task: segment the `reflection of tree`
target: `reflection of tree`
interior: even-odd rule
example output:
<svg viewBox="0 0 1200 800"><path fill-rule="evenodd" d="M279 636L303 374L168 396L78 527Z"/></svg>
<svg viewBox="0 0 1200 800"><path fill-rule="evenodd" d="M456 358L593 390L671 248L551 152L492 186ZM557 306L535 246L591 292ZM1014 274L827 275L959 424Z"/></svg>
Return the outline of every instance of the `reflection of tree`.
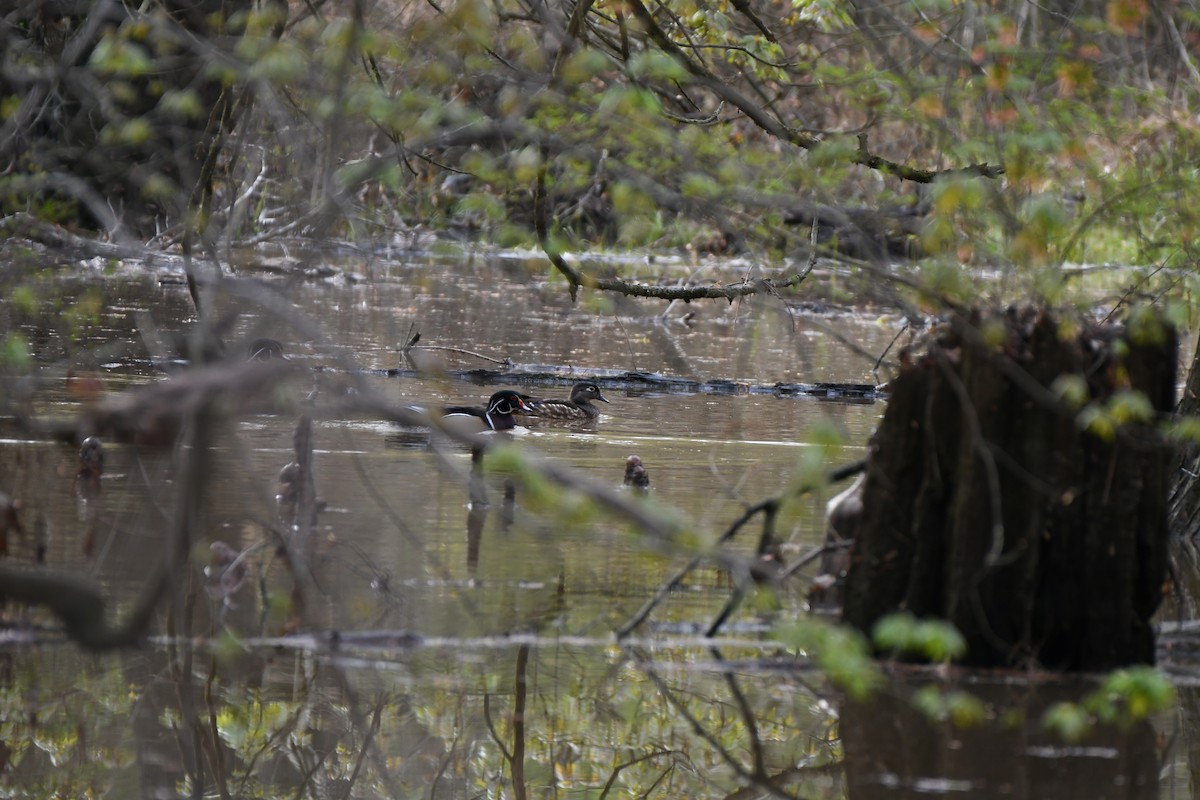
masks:
<svg viewBox="0 0 1200 800"><path fill-rule="evenodd" d="M962 725L932 718L913 702L912 690L902 684L863 703L848 701L842 704L840 722L849 800L921 797L932 791L969 793L972 798L1038 797L1047 799L1115 796L1134 798L1157 798L1160 755L1154 727L1145 720L1124 730L1102 725L1077 744L1067 743L1041 726L1043 715L1056 701L1076 698L1084 687L1072 682L1037 685L988 685L972 681L969 691L989 701L996 714L989 720ZM948 692L953 686L933 684L929 687Z"/></svg>

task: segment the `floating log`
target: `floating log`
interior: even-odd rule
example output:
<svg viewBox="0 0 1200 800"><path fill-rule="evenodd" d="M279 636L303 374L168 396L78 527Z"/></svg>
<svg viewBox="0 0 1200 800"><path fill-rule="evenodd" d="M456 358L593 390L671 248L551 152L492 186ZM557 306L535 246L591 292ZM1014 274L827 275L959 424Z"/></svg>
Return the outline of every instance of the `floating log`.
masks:
<svg viewBox="0 0 1200 800"><path fill-rule="evenodd" d="M1156 318L1133 325L1084 326L1068 336L1049 312L1030 310L954 318L936 332L925 355L908 365L889 386L889 405L871 445L844 593L843 620L866 633L885 614L903 610L952 622L968 641L967 663L984 666L1038 665L1068 670L1099 670L1155 660L1151 619L1161 599L1167 564L1166 501L1171 455L1156 431L1154 416L1173 411L1177 344L1175 332ZM1064 377L1084 393L1088 408L1098 413L1115 399L1143 397L1153 411L1151 418L1130 418L1104 432L1103 426L1084 427L1078 407L1060 398Z"/></svg>
<svg viewBox="0 0 1200 800"><path fill-rule="evenodd" d="M568 386L581 381L593 382L603 389L680 394L806 396L852 403L872 403L884 397L884 393L874 384L831 382L758 384L724 379L702 380L650 372L606 369L582 369L536 364L520 365L512 364L499 369L482 368L439 372L439 376L481 385L511 384L537 386ZM397 368L384 371L387 376L409 378L429 377L427 373L412 369Z"/></svg>

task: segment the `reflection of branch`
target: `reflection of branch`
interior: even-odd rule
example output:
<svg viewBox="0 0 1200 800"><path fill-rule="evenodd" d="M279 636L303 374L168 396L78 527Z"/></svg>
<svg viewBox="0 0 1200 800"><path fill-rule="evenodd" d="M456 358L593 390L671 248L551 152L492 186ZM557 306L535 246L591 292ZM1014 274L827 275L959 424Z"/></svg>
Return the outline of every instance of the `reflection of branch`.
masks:
<svg viewBox="0 0 1200 800"><path fill-rule="evenodd" d="M529 645L521 645L517 651L517 659L515 671L514 703L512 715L512 726L513 744L511 764L511 771L514 794L517 800L525 800L527 796L524 771L525 743L525 719L527 688L527 670L529 651Z"/></svg>
<svg viewBox="0 0 1200 800"><path fill-rule="evenodd" d="M485 690L483 697L483 711L485 724L495 744L500 749L501 753L505 760L511 763L513 755L509 752L495 727L491 714L490 705L490 692Z"/></svg>
<svg viewBox="0 0 1200 800"><path fill-rule="evenodd" d="M634 758L629 761L621 763L615 767L606 782L599 796L600 800L605 800L620 774L624 770L645 761L658 758L661 756L671 756L675 755L677 751L666 749L653 751Z"/></svg>
<svg viewBox="0 0 1200 800"><path fill-rule="evenodd" d="M382 713L385 707L385 702L381 699L374 707L370 726L367 731L364 742L360 748L352 770L344 796L349 797L358 777L367 753L371 751L374 740L380 728Z"/></svg>
<svg viewBox="0 0 1200 800"><path fill-rule="evenodd" d="M202 741L205 752L210 762L213 775L222 800L233 800L229 789L227 771L224 766L222 744L219 727L217 701L214 687L217 677L217 657L210 656L208 673L204 688L205 705L208 712L207 724Z"/></svg>
<svg viewBox="0 0 1200 800"><path fill-rule="evenodd" d="M663 697L690 726L695 734L708 743L734 772L740 778L755 785L770 795L791 800L791 796L749 770L711 733L704 726L676 696L666 682L652 667L650 661L640 649L632 648L629 651L645 673L657 687Z"/></svg>
<svg viewBox="0 0 1200 800"><path fill-rule="evenodd" d="M511 751L506 747L495 726L490 711L490 692L484 691L484 717L486 726L494 742L509 765L511 775L514 797L518 800L526 800L527 796L526 778L524 772L524 764L526 748L526 733L525 718L527 702L528 663L530 648L529 644L522 644L516 649L515 680L511 721L512 745Z"/></svg>
<svg viewBox="0 0 1200 800"><path fill-rule="evenodd" d="M823 764L797 766L789 768L770 776L766 779L769 785L777 787L786 785L803 778L810 779L819 776L827 776L831 774L842 774L846 768L845 764L840 761L836 761ZM763 795L759 785L751 785L741 788L726 797L722 800L755 800Z"/></svg>
<svg viewBox="0 0 1200 800"><path fill-rule="evenodd" d="M766 781L766 773L764 755L755 718L749 704L736 679L732 672L724 668L721 672L729 688L746 728L753 760L755 775L762 781ZM723 664L724 660L719 650L714 647L709 650L717 662Z"/></svg>
<svg viewBox="0 0 1200 800"><path fill-rule="evenodd" d="M753 581L764 579L764 560L775 547L774 534L774 525L781 501L776 498L770 498L756 505L734 525L721 541L731 538L742 525L750 519L751 512L763 511L763 529L755 554L756 562L741 570L734 577L735 583L733 591L722 609L706 631L705 637L714 637L727 619L737 609L745 595L748 584ZM777 568L777 561L770 565Z"/></svg>

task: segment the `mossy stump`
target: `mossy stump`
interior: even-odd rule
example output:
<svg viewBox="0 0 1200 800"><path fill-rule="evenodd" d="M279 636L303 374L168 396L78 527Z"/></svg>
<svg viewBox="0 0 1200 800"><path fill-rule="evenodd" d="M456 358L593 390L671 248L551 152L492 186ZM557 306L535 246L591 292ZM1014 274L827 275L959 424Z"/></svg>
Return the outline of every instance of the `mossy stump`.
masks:
<svg viewBox="0 0 1200 800"><path fill-rule="evenodd" d="M1133 663L1153 663L1155 651L1151 617L1160 603L1168 566L1166 502L1171 456L1156 427L1157 417L1173 411L1177 342L1174 330L1150 314L1139 314L1130 324L1077 327L1068 334L1052 314L1037 309L955 317L936 331L924 356L907 364L891 385L888 409L871 442L844 593L843 621L867 633L881 616L900 610L952 622L968 641L967 663L980 666L1036 666L1068 670L1102 670Z"/></svg>

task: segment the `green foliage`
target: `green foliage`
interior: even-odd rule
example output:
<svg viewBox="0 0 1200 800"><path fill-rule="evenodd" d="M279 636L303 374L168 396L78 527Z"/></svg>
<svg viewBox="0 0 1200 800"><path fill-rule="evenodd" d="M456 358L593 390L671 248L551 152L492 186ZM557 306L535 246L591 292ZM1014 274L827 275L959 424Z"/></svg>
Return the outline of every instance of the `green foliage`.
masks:
<svg viewBox="0 0 1200 800"><path fill-rule="evenodd" d="M1174 687L1165 675L1147 665L1114 671L1105 680L1101 688L1084 703L1089 711L1101 721L1123 725L1132 724L1171 707L1175 699Z"/></svg>
<svg viewBox="0 0 1200 800"><path fill-rule="evenodd" d="M1192 415L1186 415L1162 423L1162 429L1167 438L1176 442L1200 446L1200 417Z"/></svg>
<svg viewBox="0 0 1200 800"><path fill-rule="evenodd" d="M938 620L918 620L906 611L889 615L878 621L872 631L872 641L879 650L923 658L936 662L952 661L966 654L966 641L951 624Z"/></svg>
<svg viewBox="0 0 1200 800"><path fill-rule="evenodd" d="M788 647L796 648L804 655L810 656L820 669L826 673L834 684L857 700L864 700L881 683L882 676L870 653L868 643L858 632L844 626L834 625L815 619L807 619L780 625L775 632L775 636Z"/></svg>
<svg viewBox="0 0 1200 800"><path fill-rule="evenodd" d="M1043 715L1042 725L1075 743L1086 738L1095 725L1102 724L1127 728L1172 707L1175 701L1175 690L1169 679L1152 667L1140 666L1115 671L1106 676L1101 686L1078 703L1058 702Z"/></svg>
<svg viewBox="0 0 1200 800"><path fill-rule="evenodd" d="M1077 409L1082 408L1089 399L1090 392L1085 376L1078 374L1063 374L1056 377L1050 388L1052 392L1071 407Z"/></svg>
<svg viewBox="0 0 1200 800"><path fill-rule="evenodd" d="M1004 268L1003 294L1069 302L1074 291L1059 268L1068 260L1162 262L1179 256L1200 224L1200 210L1190 200L1200 189L1200 129L1189 116L1198 88L1171 77L1181 71L1162 32L1130 27L1126 15L1096 6L1017 28L1010 3L978 8L948 1L896 9L885 18L841 0L794 0L766 16L752 6L675 0L660 7L653 32L645 22L597 5L549 4L539 16L516 3L471 1L403 10L372 5L361 20L342 8L319 16L278 3L204 20L205 30L182 32L163 16L133 11L98 37L86 63L106 94L95 113L106 145L153 151L164 147L164 126L207 120L215 95L168 79L183 53L233 94L253 86L256 113L238 115L237 153L265 152L271 206L311 203L342 210L342 231L365 219L385 224L401 219L432 228L457 222L439 191L448 169L476 175L494 205L461 210L489 222L488 232L522 242L517 226L530 227L530 178L539 163L560 181L552 213L575 247L620 245L628 247L690 245L689 232L735 227L755 253L791 255L808 233L778 223L794 201L873 207L920 195L933 204L919 237L935 265L922 273L927 301L970 299L972 290L954 269L963 265ZM591 227L563 211L599 180L605 188L597 197L611 221ZM180 181L139 179L138 191L157 207L182 209ZM865 154L941 176L918 187L884 166L857 164ZM244 158L218 159L226 173L214 185L234 198L246 179ZM1104 59L1142 36L1161 37L1129 51L1159 53L1160 61ZM342 172L338 202L325 205L328 174L347 163L365 166ZM0 91L3 117L21 114L22 91ZM970 166L1003 164L1004 179L981 178ZM1189 10L1172 6L1165 12L1183 21ZM471 161L492 166L475 174ZM39 168L18 159L18 170Z"/></svg>
<svg viewBox="0 0 1200 800"><path fill-rule="evenodd" d="M1104 402L1093 402L1084 407L1077 416L1076 421L1080 428L1104 440L1112 440L1123 425L1153 423L1156 416L1151 402L1142 392L1133 390L1119 390Z"/></svg>
<svg viewBox="0 0 1200 800"><path fill-rule="evenodd" d="M27 372L32 366L32 353L26 340L19 332L11 331L0 340L0 368L10 371L21 372Z"/></svg>
<svg viewBox="0 0 1200 800"><path fill-rule="evenodd" d="M1042 721L1043 727L1070 743L1076 743L1083 740L1092 730L1092 719L1086 710L1077 703L1061 702L1053 705L1043 714Z"/></svg>
<svg viewBox="0 0 1200 800"><path fill-rule="evenodd" d="M531 511L551 514L556 525L569 529L574 529L591 524L597 518L597 508L591 500L578 492L565 489L549 481L538 470L525 467L525 457L518 447L509 446L489 450L486 466L489 472L512 478L517 482L522 493L523 502Z"/></svg>
<svg viewBox="0 0 1200 800"><path fill-rule="evenodd" d="M123 36L113 33L101 40L93 51L89 63L99 74L109 77L134 77L147 75L154 71L155 65L145 48ZM128 34L128 28L123 32Z"/></svg>
<svg viewBox="0 0 1200 800"><path fill-rule="evenodd" d="M961 690L948 690L936 685L924 686L914 694L912 701L914 706L934 722L949 722L960 728L967 728L980 725L989 720L989 711L987 706L980 698Z"/></svg>
<svg viewBox="0 0 1200 800"><path fill-rule="evenodd" d="M792 6L796 13L796 18L800 21L813 23L824 32L835 32L845 29L853 24L853 5L842 0L792 0Z"/></svg>
<svg viewBox="0 0 1200 800"><path fill-rule="evenodd" d="M1149 346L1163 345L1168 339L1168 331L1163 316L1157 309L1146 304L1138 304L1131 309L1126 319L1126 326L1130 341L1138 345Z"/></svg>
<svg viewBox="0 0 1200 800"><path fill-rule="evenodd" d="M631 58L627 66L630 75L635 78L653 80L685 80L687 76L687 70L678 60L666 54L656 51L646 51Z"/></svg>

